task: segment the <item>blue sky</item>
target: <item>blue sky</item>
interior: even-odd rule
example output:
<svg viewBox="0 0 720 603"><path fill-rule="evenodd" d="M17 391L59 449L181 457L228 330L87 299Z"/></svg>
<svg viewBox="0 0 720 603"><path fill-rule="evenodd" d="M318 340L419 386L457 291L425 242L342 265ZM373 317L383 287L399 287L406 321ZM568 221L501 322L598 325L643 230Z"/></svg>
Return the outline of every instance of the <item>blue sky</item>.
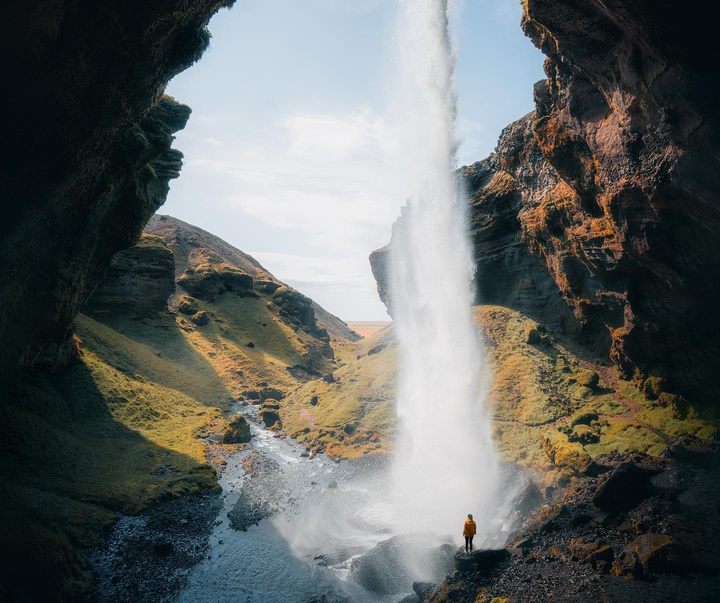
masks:
<svg viewBox="0 0 720 603"><path fill-rule="evenodd" d="M399 177L408 154L398 133L394 49L397 0L237 0L234 7L220 11L210 22L211 44L201 61L172 80L166 92L194 109L187 127L179 133L174 146L186 155L180 178L172 182L167 203L159 210L209 231L259 260L272 274L306 294L344 320L389 320L377 296L368 261L369 252L389 242L391 227L407 197L405 181ZM502 128L532 110L532 84L543 78L541 53L525 38L519 26L521 8L519 0L465 0L457 6L454 32L457 49L456 84L458 99L457 134L461 140L457 165L470 164L491 154Z"/></svg>

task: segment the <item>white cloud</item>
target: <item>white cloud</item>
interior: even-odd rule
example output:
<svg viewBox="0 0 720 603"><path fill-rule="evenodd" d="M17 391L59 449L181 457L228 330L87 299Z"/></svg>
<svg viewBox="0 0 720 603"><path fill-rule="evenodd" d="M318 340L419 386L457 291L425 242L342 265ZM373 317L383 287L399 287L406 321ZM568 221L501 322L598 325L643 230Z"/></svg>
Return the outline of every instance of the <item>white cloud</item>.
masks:
<svg viewBox="0 0 720 603"><path fill-rule="evenodd" d="M297 255L263 251L252 251L248 253L255 258L268 270L283 281L293 281L299 283L310 283L328 288L337 287L345 289L362 288L367 284L369 269L352 262L348 262L345 258L310 257Z"/></svg>
<svg viewBox="0 0 720 603"><path fill-rule="evenodd" d="M215 138L210 137L205 139L205 143L218 147L225 147L224 143L216 138Z"/></svg>
<svg viewBox="0 0 720 603"><path fill-rule="evenodd" d="M366 255L372 248L382 245L389 239L390 227L405 199L400 174L404 168L404 159L394 132L382 117L365 108L355 112L340 114L317 114L297 113L284 118L259 142L243 146L217 148L215 144L208 144L202 158L188 161L186 169L208 173L231 182L222 198L217 200L224 206L259 219L272 228L303 233L311 245L349 253L353 251Z"/></svg>
<svg viewBox="0 0 720 603"><path fill-rule="evenodd" d="M313 257L264 251L249 251L250 255L256 258L265 268L282 281L299 290L330 311L341 309L341 318L348 320L362 320L387 319L386 312L376 293L376 285L367 260L367 254L358 254L348 257Z"/></svg>

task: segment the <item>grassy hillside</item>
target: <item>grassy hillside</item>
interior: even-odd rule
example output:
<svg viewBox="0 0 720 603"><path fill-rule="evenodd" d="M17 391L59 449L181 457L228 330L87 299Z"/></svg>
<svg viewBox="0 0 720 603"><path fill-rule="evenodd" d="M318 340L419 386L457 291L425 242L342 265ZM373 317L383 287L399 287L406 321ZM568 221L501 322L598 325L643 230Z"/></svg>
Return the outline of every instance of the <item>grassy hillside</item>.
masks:
<svg viewBox="0 0 720 603"><path fill-rule="evenodd" d="M676 448L682 437L708 438L714 430L716 417L698 415L689 402L669 392L653 391L650 383L642 391L630 382L619 379L615 368L583 356L575 347L572 351L548 335L542 325L517 312L497 306L474 307L474 319L483 336L491 381L486 404L494 419L493 431L498 451L503 459L523 465L548 482L575 475L594 457L612 451L642 451L652 455L659 455L667 445ZM395 376L398 351L392 339L391 326L374 336L358 343L346 343L336 349L342 365L334 374L335 381L331 383L318 379L303 385L292 394L285 410L284 423L286 433L307 445L310 452L324 451L331 456L342 458L392 450L395 430L394 408Z"/></svg>
<svg viewBox="0 0 720 603"><path fill-rule="evenodd" d="M395 402L397 351L390 326L370 337L357 342L337 342L335 348L340 366L333 374L333 380L316 379L303 385L292 393L284 409L283 420L285 432L305 445L311 453L324 452L332 458L350 458L373 453L385 453L392 450L396 424L395 419Z"/></svg>
<svg viewBox="0 0 720 603"><path fill-rule="evenodd" d="M115 265L112 278L102 285L102 302L77 317L75 339L79 358L72 366L53 376L39 374L16 387L0 410L5 435L0 443L0 511L3 515L0 583L24 584L30 590L0 595L13 600L51 600L59 592L68 600L90 588L77 549L95 544L108 530L118 513L138 513L159 502L190 493L216 490L216 463L239 446L218 444L235 403L265 403L281 420L272 428L304 445L308 456L322 453L339 460L393 452L396 429L395 400L398 351L391 325L363 339L306 297L280 283L251 258L182 222L168 218L155 220L155 236ZM579 346L569 349L524 315L495 305L474 308L474 317L484 338L491 382L486 403L493 416L496 445L503 459L521 464L549 483L575 476L593 456L612 451L644 451L656 456L668 445L679 451L684 438L709 438L718 417L700 416L690 402L666 390L660 380L646 380L642 390L618 377L614 368L587 357ZM169 270L168 286L153 275ZM127 291L145 302L135 305ZM29 577L8 582L7 576ZM173 277L180 285L172 294Z"/></svg>
<svg viewBox="0 0 720 603"><path fill-rule="evenodd" d="M219 427L224 419L219 409L205 403L199 391L206 390L212 400L222 399L223 389L217 380L198 387L189 379L152 381L153 374L182 375L183 366L149 352L145 346L82 316L78 322L80 361L53 378L41 377L18 386L0 410L5 435L0 446L2 461L0 471L3 544L0 571L4 574L2 582L18 584L21 591L7 594L8 600L54 600L59 593L70 600L90 587L88 579L79 569L83 566L74 549L93 545L107 532L117 513L136 513L151 505L187 493L205 491L216 487L215 472L205 459L205 448L197 436ZM38 583L38 572L46 578Z"/></svg>
<svg viewBox="0 0 720 603"><path fill-rule="evenodd" d="M341 340L358 338L344 323L277 280L249 257L223 243L214 248L202 247L216 242L212 235L168 218L159 229L182 253L177 258L161 236L144 236L137 246L117 256L105 281L98 288L98 297L75 321L76 362L56 375L38 374L16 386L0 409L4 433L0 446L0 535L3 545L0 563L0 584L10 584L14 592L0 592L0 600L73 600L89 590L90 584L77 550L94 545L106 534L119 513L134 514L183 494L218 490L214 466L239 445L218 444L229 419L231 404L267 387L287 394L312 377L334 371L337 365L324 324ZM197 298L180 288L172 294L176 277L195 289Z"/></svg>

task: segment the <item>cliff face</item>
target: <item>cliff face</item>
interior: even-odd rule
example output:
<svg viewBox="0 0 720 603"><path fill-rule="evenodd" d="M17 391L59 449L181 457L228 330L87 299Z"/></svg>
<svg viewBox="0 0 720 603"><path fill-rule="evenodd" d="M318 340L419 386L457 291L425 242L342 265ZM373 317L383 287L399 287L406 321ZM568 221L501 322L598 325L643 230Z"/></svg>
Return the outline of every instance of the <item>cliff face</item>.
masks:
<svg viewBox="0 0 720 603"><path fill-rule="evenodd" d="M694 4L679 6L671 2L571 0L529 0L525 5L522 29L544 53L547 78L534 86L536 111L504 129L494 155L460 171L470 193L472 234L478 266L478 302L500 304L519 309L615 362L623 376L642 382L654 375L648 386L684 393L697 401L711 402L720 392L714 377L720 369L720 327L713 314L720 288L720 172L717 104L720 86L717 49L711 47L706 16ZM371 261L380 269L383 263L382 251Z"/></svg>
<svg viewBox="0 0 720 603"><path fill-rule="evenodd" d="M90 316L99 319L116 315L122 315L137 318L151 317L156 314L167 310L167 300L175 290L175 266L173 253L160 237L144 234L136 245L115 255L105 276L97 286L83 311Z"/></svg>
<svg viewBox="0 0 720 603"><path fill-rule="evenodd" d="M7 155L4 161L0 202L4 216L0 230L0 303L4 309L0 321L0 383L24 367L58 366L67 354L71 321L108 266L112 255L136 241L148 217L164 202L169 179L177 177L182 155L171 148L172 134L183 127L191 111L162 94L168 79L197 60L210 39L205 27L211 15L231 0L222 0L90 3L68 0L48 4L35 0L4 7L0 40L8 88L0 101Z"/></svg>
<svg viewBox="0 0 720 603"><path fill-rule="evenodd" d="M218 237L170 216L154 215L145 228L146 236L161 240L172 250L178 293L170 300L170 306L178 309L181 314L194 314L199 306L198 300L205 302L210 309L227 294L242 298L251 298L260 301L277 314L277 318L300 339L304 334L302 358L299 368L312 374L324 367L326 360L335 358L330 342L330 336L343 340L354 341L360 338L343 321L324 310L309 298L278 280L252 257L233 247Z"/></svg>
<svg viewBox="0 0 720 603"><path fill-rule="evenodd" d="M533 254L541 259L584 330L598 338L609 338L609 356L626 376L639 377L653 372L666 379L668 388L676 388L700 400L711 400L719 389L713 381L720 365L717 324L713 316L720 284L720 173L717 105L720 82L717 69L718 51L708 43L706 19L695 5L681 6L671 2L539 2L529 2L523 24L525 32L548 57L545 68L548 79L535 87L536 110L529 149L553 176L527 190L522 171L509 153L500 160L500 168L507 171L522 190L523 208L517 213L523 239Z"/></svg>

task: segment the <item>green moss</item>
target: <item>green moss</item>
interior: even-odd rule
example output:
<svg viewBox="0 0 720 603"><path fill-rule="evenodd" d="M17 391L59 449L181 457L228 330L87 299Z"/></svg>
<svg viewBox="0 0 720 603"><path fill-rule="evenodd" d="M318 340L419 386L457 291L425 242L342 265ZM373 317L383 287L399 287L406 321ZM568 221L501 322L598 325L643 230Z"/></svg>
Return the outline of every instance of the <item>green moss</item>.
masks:
<svg viewBox="0 0 720 603"><path fill-rule="evenodd" d="M654 446L665 445L663 438L649 429L630 421L616 418L611 418L600 421L600 442L585 445L585 451L593 457L617 451L622 452L647 451Z"/></svg>
<svg viewBox="0 0 720 603"><path fill-rule="evenodd" d="M637 418L671 438L687 434L696 435L707 438L712 432L714 428L710 422L700 420L695 412L690 410L679 411L673 406L667 407L649 407L645 408L638 413Z"/></svg>
<svg viewBox="0 0 720 603"><path fill-rule="evenodd" d="M353 458L364 454L386 452L392 449L396 425L395 403L397 354L390 326L370 337L355 343L344 343L337 355L348 363L334 371L335 382L331 383L318 379L301 386L288 398L286 410L282 418L285 431L309 446L321 441L328 456L339 458Z"/></svg>
<svg viewBox="0 0 720 603"><path fill-rule="evenodd" d="M593 370L580 370L575 377L576 380L579 385L589 389L593 390L598 386L599 382L599 376L597 372Z"/></svg>

